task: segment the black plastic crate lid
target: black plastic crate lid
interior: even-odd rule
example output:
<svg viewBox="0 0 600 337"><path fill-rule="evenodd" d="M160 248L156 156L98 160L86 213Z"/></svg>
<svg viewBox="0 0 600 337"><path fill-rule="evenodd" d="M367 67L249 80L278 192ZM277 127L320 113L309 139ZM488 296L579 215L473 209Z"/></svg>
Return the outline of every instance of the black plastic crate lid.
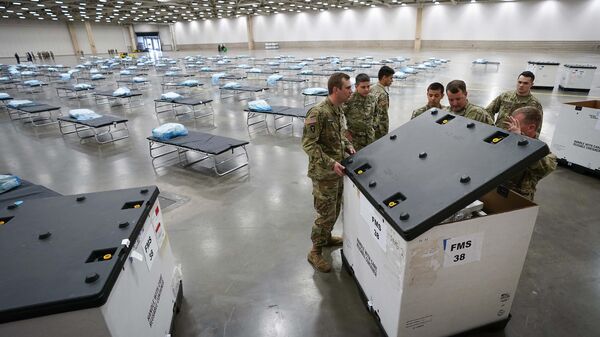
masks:
<svg viewBox="0 0 600 337"><path fill-rule="evenodd" d="M405 240L410 241L438 224L505 181L513 175L550 152L545 142L514 134L502 129L436 109L432 109L401 126L344 161L346 173L371 203ZM396 206L390 208L387 201L395 195ZM502 137L498 132L506 135L502 140L494 144L493 139Z"/></svg>
<svg viewBox="0 0 600 337"><path fill-rule="evenodd" d="M0 314L0 323L69 311L101 306L106 302L131 248L121 245L122 239L128 239L134 243L159 193L156 185L130 189L75 195L26 200L19 206L13 209L5 208L0 209L0 219L10 219L0 226ZM111 259L106 261L86 263L92 251L117 247ZM86 277L97 274L97 281L86 284ZM135 202L141 206L122 209L127 202ZM130 224L125 227L119 225L126 222Z"/></svg>

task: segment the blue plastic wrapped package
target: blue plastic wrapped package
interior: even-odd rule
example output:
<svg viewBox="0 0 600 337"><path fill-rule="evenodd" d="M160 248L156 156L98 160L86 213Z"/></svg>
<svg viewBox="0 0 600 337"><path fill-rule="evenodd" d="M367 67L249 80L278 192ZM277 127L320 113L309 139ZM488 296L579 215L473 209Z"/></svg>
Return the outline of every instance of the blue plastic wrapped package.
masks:
<svg viewBox="0 0 600 337"><path fill-rule="evenodd" d="M166 67L167 65L163 63L158 63L154 65L156 66L155 67L159 68Z"/></svg>
<svg viewBox="0 0 600 337"><path fill-rule="evenodd" d="M95 88L92 85L84 83L80 83L80 84L73 85L75 89L83 90L87 90Z"/></svg>
<svg viewBox="0 0 600 337"><path fill-rule="evenodd" d="M210 67L202 67L201 66L200 71L204 72L208 72L212 71L212 68Z"/></svg>
<svg viewBox="0 0 600 337"><path fill-rule="evenodd" d="M211 83L214 85L218 85L219 83L220 78L225 76L227 74L223 73L216 73L211 76Z"/></svg>
<svg viewBox="0 0 600 337"><path fill-rule="evenodd" d="M152 136L160 140L167 140L181 136L185 136L188 135L188 131L182 124L176 123L166 123L152 130Z"/></svg>
<svg viewBox="0 0 600 337"><path fill-rule="evenodd" d="M405 73L408 74L415 74L416 72L416 70L414 68L410 67L402 67L400 70Z"/></svg>
<svg viewBox="0 0 600 337"><path fill-rule="evenodd" d="M252 68L247 71L249 73L261 73L262 71L261 69L257 68Z"/></svg>
<svg viewBox="0 0 600 337"><path fill-rule="evenodd" d="M176 76L177 74L177 72L173 71L168 71L163 75L168 76Z"/></svg>
<svg viewBox="0 0 600 337"><path fill-rule="evenodd" d="M8 81L9 79L9 77L3 76L4 77L0 77L0 81Z"/></svg>
<svg viewBox="0 0 600 337"><path fill-rule="evenodd" d="M169 69L170 71L174 71L176 72L181 70L181 68L177 67L170 67Z"/></svg>
<svg viewBox="0 0 600 337"><path fill-rule="evenodd" d="M177 64L177 61L173 60L168 61L169 64Z"/></svg>
<svg viewBox="0 0 600 337"><path fill-rule="evenodd" d="M36 74L32 71L22 71L21 74L23 76L28 76Z"/></svg>
<svg viewBox="0 0 600 337"><path fill-rule="evenodd" d="M60 76L60 80L67 81L71 79L71 74L69 73L61 73Z"/></svg>
<svg viewBox="0 0 600 337"><path fill-rule="evenodd" d="M3 193L8 191L21 185L21 181L19 177L12 175L0 175L0 193Z"/></svg>
<svg viewBox="0 0 600 337"><path fill-rule="evenodd" d="M27 100L12 100L7 103L7 105L8 107L13 108L17 108L34 105L35 104L33 101Z"/></svg>
<svg viewBox="0 0 600 337"><path fill-rule="evenodd" d="M131 71L127 70L121 70L120 73L122 75L130 75L131 73Z"/></svg>
<svg viewBox="0 0 600 337"><path fill-rule="evenodd" d="M397 71L393 74L393 78L398 79L406 79L408 76L409 75L401 71Z"/></svg>
<svg viewBox="0 0 600 337"><path fill-rule="evenodd" d="M104 79L106 78L101 74L95 74L91 76L92 81L93 80L97 80Z"/></svg>
<svg viewBox="0 0 600 337"><path fill-rule="evenodd" d="M241 84L236 82L226 82L222 87L222 88L231 89L236 89L241 87Z"/></svg>
<svg viewBox="0 0 600 337"><path fill-rule="evenodd" d="M46 71L51 72L58 72L58 69L56 68L51 67L46 69L48 70Z"/></svg>
<svg viewBox="0 0 600 337"><path fill-rule="evenodd" d="M136 70L139 68L136 66L130 66L126 69L131 70Z"/></svg>
<svg viewBox="0 0 600 337"><path fill-rule="evenodd" d="M305 88L302 92L303 94L308 95L319 95L328 94L328 89L319 87L312 87L310 88Z"/></svg>
<svg viewBox="0 0 600 337"><path fill-rule="evenodd" d="M311 74L313 73L313 70L309 69L304 69L300 71L299 74L304 74L302 75Z"/></svg>
<svg viewBox="0 0 600 337"><path fill-rule="evenodd" d="M125 96L130 94L131 92L131 90L129 88L125 87L120 87L114 91L112 95L116 97Z"/></svg>
<svg viewBox="0 0 600 337"><path fill-rule="evenodd" d="M187 86L191 87L199 85L199 81L197 80L189 79L184 81L183 81L178 84L180 85Z"/></svg>
<svg viewBox="0 0 600 337"><path fill-rule="evenodd" d="M76 66L76 68L81 69L85 69L85 66L81 64L80 64Z"/></svg>
<svg viewBox="0 0 600 337"><path fill-rule="evenodd" d="M161 94L161 100L174 101L174 100L182 97L181 95L175 92L169 92Z"/></svg>
<svg viewBox="0 0 600 337"><path fill-rule="evenodd" d="M22 83L28 86L40 86L44 83L38 80L27 80L29 81L25 81Z"/></svg>
<svg viewBox="0 0 600 337"><path fill-rule="evenodd" d="M215 62L219 65L223 65L227 63L226 61L222 60Z"/></svg>
<svg viewBox="0 0 600 337"><path fill-rule="evenodd" d="M295 65L290 65L288 68L291 70L300 70L304 67L298 64L293 64Z"/></svg>
<svg viewBox="0 0 600 337"><path fill-rule="evenodd" d="M0 99L7 99L11 97L8 93L0 93Z"/></svg>
<svg viewBox="0 0 600 337"><path fill-rule="evenodd" d="M99 70L95 68L91 68L93 69L90 69L89 73L92 74L100 73L99 72Z"/></svg>
<svg viewBox="0 0 600 337"><path fill-rule="evenodd" d="M241 64L237 66L237 68L246 69L248 69L252 67L246 64Z"/></svg>
<svg viewBox="0 0 600 337"><path fill-rule="evenodd" d="M88 109L75 109L69 111L69 116L79 121L84 121L99 118L103 116L101 115L100 115L93 111Z"/></svg>
<svg viewBox="0 0 600 337"><path fill-rule="evenodd" d="M88 61L84 63L84 66L90 66L93 64L89 61Z"/></svg>
<svg viewBox="0 0 600 337"><path fill-rule="evenodd" d="M270 112L272 111L272 107L264 100L256 100L248 102L248 106L249 110L259 112Z"/></svg>
<svg viewBox="0 0 600 337"><path fill-rule="evenodd" d="M282 75L274 74L269 76L268 75L267 81L266 79L268 85L273 86L274 86L278 83L276 82L280 80L284 77Z"/></svg>
<svg viewBox="0 0 600 337"><path fill-rule="evenodd" d="M333 64L339 64L340 62L341 61L337 58L333 58L335 59L332 59L330 63Z"/></svg>
<svg viewBox="0 0 600 337"><path fill-rule="evenodd" d="M270 61L272 62L268 62L268 65L271 66L278 66L281 64L278 62Z"/></svg>
<svg viewBox="0 0 600 337"><path fill-rule="evenodd" d="M134 83L143 83L147 81L147 79L143 77L133 77L132 80Z"/></svg>

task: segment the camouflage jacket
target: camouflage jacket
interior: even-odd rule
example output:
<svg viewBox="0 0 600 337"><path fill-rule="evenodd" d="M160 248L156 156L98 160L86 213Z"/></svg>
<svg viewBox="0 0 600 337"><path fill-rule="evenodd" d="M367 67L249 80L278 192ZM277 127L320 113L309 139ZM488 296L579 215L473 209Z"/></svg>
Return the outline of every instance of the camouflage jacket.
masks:
<svg viewBox="0 0 600 337"><path fill-rule="evenodd" d="M365 97L355 92L346 103L342 107L342 109L346 119L347 127L353 137L358 137L365 140L367 143L371 143L374 139L374 133L373 122L376 105L376 97L370 94ZM368 144L362 144L363 147Z"/></svg>
<svg viewBox="0 0 600 337"><path fill-rule="evenodd" d="M308 176L312 179L334 179L339 178L332 169L335 162L341 162L347 150L353 147L344 134L344 116L341 107L335 107L328 97L310 109L307 114L304 125L302 141L303 150L306 152L309 158L308 171Z"/></svg>
<svg viewBox="0 0 600 337"><path fill-rule="evenodd" d="M479 106L467 102L465 107L459 111L452 111L454 114L468 118L477 121L485 123L490 125L494 125L492 117L489 114L485 109Z"/></svg>
<svg viewBox="0 0 600 337"><path fill-rule="evenodd" d="M514 110L525 106L529 106L537 108L543 113L542 107L539 101L531 93L526 96L521 96L517 95L516 91L509 91L501 94L492 101L486 108L492 117L492 118L497 114L495 125L499 127L504 128L503 122L511 115ZM541 122L537 131L539 135L542 125Z"/></svg>
<svg viewBox="0 0 600 337"><path fill-rule="evenodd" d="M383 85L377 83L371 87L370 93L376 97L376 106L374 120L374 124L375 140L381 138L389 132L389 118L388 114L389 106L389 94Z"/></svg>
<svg viewBox="0 0 600 337"><path fill-rule="evenodd" d="M550 153L543 158L532 164L528 167L508 180L505 184L507 187L520 194L529 200L533 201L536 190L537 183L543 178L555 170L557 166L557 158L554 154Z"/></svg>
<svg viewBox="0 0 600 337"><path fill-rule="evenodd" d="M414 110L412 114L411 119L413 119L417 117L426 111L432 108L436 108L449 111L450 109L450 107L446 107L442 105L438 106L440 107L430 106L428 104L418 109Z"/></svg>

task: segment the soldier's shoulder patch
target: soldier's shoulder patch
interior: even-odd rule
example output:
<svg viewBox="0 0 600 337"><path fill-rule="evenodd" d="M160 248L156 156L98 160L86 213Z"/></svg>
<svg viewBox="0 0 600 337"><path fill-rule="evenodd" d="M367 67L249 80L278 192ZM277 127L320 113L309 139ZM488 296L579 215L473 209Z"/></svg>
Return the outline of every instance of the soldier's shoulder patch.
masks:
<svg viewBox="0 0 600 337"><path fill-rule="evenodd" d="M317 121L316 117L312 116L305 118L305 124L308 125L315 124Z"/></svg>

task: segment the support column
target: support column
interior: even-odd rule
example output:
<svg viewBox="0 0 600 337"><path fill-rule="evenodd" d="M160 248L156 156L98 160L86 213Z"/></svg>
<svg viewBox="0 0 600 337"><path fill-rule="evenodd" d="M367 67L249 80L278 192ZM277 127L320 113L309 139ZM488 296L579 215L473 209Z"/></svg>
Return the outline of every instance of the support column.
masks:
<svg viewBox="0 0 600 337"><path fill-rule="evenodd" d="M67 26L71 40L73 49L76 56L79 56L81 50L78 43L77 36L72 23L70 22L66 22Z"/></svg>
<svg viewBox="0 0 600 337"><path fill-rule="evenodd" d="M130 52L134 52L137 48L137 41L133 26L134 25L128 25L128 29L131 46L131 50L128 51Z"/></svg>
<svg viewBox="0 0 600 337"><path fill-rule="evenodd" d="M170 30L173 47L173 51L177 51L178 49L177 44L175 31L174 26L173 24L169 24L169 28Z"/></svg>
<svg viewBox="0 0 600 337"><path fill-rule="evenodd" d="M88 22L90 21L85 21L85 26L89 43L90 45L91 53L94 55L98 54L97 53L97 51L93 34L91 26L92 25Z"/></svg>
<svg viewBox="0 0 600 337"><path fill-rule="evenodd" d="M250 50L254 50L255 48L255 44L253 30L253 16L249 15L246 16L247 31L248 49Z"/></svg>
<svg viewBox="0 0 600 337"><path fill-rule="evenodd" d="M423 6L419 5L417 9L417 13L416 28L415 32L414 49L416 51L420 51L421 49L421 44L422 26Z"/></svg>

